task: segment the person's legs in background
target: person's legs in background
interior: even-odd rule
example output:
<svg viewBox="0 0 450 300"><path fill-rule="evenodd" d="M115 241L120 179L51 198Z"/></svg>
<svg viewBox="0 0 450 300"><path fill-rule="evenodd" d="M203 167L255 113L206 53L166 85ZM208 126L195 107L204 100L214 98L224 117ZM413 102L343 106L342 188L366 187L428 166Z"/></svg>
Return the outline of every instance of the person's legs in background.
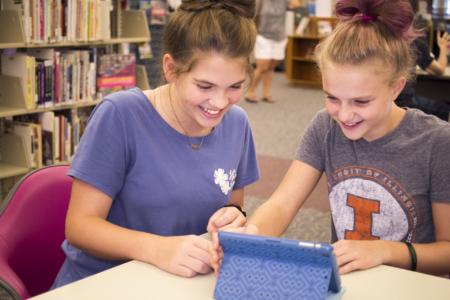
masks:
<svg viewBox="0 0 450 300"><path fill-rule="evenodd" d="M252 84L248 90L245 97L248 102L258 102L258 99L255 94L255 90L262 78L264 78L264 82L265 81L265 77L271 66L272 59L258 59L257 57L256 62L256 68L254 72L253 81L252 79ZM273 75L272 73L272 77L273 79Z"/></svg>
<svg viewBox="0 0 450 300"><path fill-rule="evenodd" d="M287 37L283 40L279 41L270 41L271 49L271 63L269 69L266 73L263 79L263 98L262 100L270 102L275 102L274 98L270 96L270 89L272 84L275 68L280 65L281 61L285 58L285 50L287 42Z"/></svg>
<svg viewBox="0 0 450 300"><path fill-rule="evenodd" d="M272 84L273 78L275 72L275 68L280 64L280 61L276 60L271 60L269 68L265 73L263 79L263 96L262 100L270 102L275 102L274 98L270 96L270 89Z"/></svg>
<svg viewBox="0 0 450 300"><path fill-rule="evenodd" d="M270 89L272 84L275 68L279 65L280 61L284 59L285 55L285 49L287 42L287 38L281 41L276 41L267 39L260 35L257 35L254 51L256 62L256 67L252 83L246 94L245 99L249 102L257 103L258 99L255 94L255 90L262 79L263 83L263 100L270 102L275 102L274 98L270 97Z"/></svg>
<svg viewBox="0 0 450 300"><path fill-rule="evenodd" d="M427 114L434 115L445 121L449 122L450 107L449 103L424 97L416 94L414 94L412 108L416 108L421 110Z"/></svg>

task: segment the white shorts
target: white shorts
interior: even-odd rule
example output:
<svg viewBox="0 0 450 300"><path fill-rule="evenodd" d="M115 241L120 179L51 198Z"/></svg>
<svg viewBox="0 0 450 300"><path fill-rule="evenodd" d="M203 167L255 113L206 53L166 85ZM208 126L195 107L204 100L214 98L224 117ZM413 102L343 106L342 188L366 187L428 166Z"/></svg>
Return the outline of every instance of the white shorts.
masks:
<svg viewBox="0 0 450 300"><path fill-rule="evenodd" d="M261 35L257 35L254 51L255 57L257 59L266 59L283 60L285 57L285 48L287 44L287 38L281 41L276 41L265 38Z"/></svg>

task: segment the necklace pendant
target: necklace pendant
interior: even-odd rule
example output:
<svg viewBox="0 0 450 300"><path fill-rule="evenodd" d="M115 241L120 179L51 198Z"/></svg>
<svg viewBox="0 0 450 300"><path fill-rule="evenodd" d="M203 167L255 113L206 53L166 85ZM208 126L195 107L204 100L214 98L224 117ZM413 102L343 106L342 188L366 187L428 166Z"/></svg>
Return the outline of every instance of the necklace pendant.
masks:
<svg viewBox="0 0 450 300"><path fill-rule="evenodd" d="M193 149L200 150L200 146L199 146L192 144L191 145L192 150Z"/></svg>

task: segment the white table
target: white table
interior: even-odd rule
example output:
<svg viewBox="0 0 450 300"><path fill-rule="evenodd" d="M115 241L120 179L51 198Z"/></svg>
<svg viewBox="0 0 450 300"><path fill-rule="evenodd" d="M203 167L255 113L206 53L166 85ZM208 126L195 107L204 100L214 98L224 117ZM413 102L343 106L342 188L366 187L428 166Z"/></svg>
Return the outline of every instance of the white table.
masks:
<svg viewBox="0 0 450 300"><path fill-rule="evenodd" d="M104 299L112 300L117 299L174 299L193 300L212 299L216 281L213 271L206 275L199 275L193 278L183 278L163 271L152 265L136 261L132 261L82 280L32 298L34 300L39 300ZM443 278L423 274L386 266L380 266L367 270L354 272L341 276L342 284L347 289L341 300L372 300L405 299L409 300L418 299L446 300L450 299L450 280ZM204 234L202 237L209 238Z"/></svg>

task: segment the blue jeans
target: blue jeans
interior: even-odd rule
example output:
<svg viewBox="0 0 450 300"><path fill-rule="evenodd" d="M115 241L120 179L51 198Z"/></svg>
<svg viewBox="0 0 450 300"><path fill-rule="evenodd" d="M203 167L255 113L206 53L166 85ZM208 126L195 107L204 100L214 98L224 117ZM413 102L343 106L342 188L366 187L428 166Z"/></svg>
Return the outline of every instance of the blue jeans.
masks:
<svg viewBox="0 0 450 300"><path fill-rule="evenodd" d="M410 105L407 105L407 107L414 108L421 110L425 113L428 114L434 115L445 121L449 121L450 106L449 103L424 97L416 94L414 94L412 104L410 101Z"/></svg>

